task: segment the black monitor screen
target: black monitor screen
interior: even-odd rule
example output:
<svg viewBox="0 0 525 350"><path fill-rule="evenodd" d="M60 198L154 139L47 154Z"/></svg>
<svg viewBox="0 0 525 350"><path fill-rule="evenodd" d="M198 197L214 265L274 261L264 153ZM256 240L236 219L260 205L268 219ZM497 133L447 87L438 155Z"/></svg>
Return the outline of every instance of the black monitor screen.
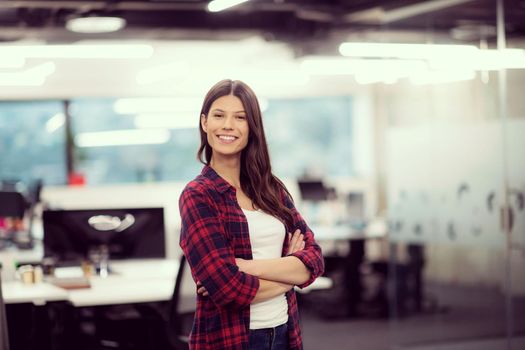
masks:
<svg viewBox="0 0 525 350"><path fill-rule="evenodd" d="M301 195L302 200L318 201L322 201L327 199L327 190L324 186L323 182L320 180L298 180L298 184Z"/></svg>
<svg viewBox="0 0 525 350"><path fill-rule="evenodd" d="M163 208L136 208L132 209L104 209L82 210L44 210L43 215L44 239L44 256L52 257L62 262L78 261L87 258L90 250L103 245L107 247L110 259L165 258L165 237Z"/></svg>

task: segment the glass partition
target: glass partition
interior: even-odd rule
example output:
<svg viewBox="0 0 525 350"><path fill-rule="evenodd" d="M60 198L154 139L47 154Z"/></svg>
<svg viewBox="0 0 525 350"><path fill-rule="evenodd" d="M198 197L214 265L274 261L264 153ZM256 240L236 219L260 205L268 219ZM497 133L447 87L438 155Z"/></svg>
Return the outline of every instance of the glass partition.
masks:
<svg viewBox="0 0 525 350"><path fill-rule="evenodd" d="M524 144L525 126L523 119L525 108L521 92L525 83L524 69L490 70L485 71L477 69L471 79L446 83L419 85L402 82L392 86L382 86L378 93L384 98L380 115L387 123L383 148L387 166L387 202L390 230L390 254L388 274L389 299L389 317L391 321L391 349L521 349L525 344L525 280L523 272L525 265L525 215L524 204L525 189ZM505 40L501 12L499 12L498 33L490 45L505 49Z"/></svg>

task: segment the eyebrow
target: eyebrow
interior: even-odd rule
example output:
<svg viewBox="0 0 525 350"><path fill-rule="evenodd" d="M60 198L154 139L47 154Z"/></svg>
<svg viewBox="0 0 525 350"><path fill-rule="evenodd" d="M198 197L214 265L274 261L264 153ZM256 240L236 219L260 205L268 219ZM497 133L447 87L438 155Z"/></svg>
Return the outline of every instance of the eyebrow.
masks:
<svg viewBox="0 0 525 350"><path fill-rule="evenodd" d="M211 111L214 112L221 112L225 113L226 112L222 110L217 108ZM235 113L247 113L243 110L238 111L234 112Z"/></svg>

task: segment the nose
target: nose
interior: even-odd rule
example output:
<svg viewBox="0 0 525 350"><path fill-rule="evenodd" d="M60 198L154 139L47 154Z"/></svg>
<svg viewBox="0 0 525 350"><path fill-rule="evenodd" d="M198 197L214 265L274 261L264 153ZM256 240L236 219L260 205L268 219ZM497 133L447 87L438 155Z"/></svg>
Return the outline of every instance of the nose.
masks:
<svg viewBox="0 0 525 350"><path fill-rule="evenodd" d="M224 123L222 127L224 129L228 130L232 130L233 128L233 118L230 116L228 116L224 118Z"/></svg>

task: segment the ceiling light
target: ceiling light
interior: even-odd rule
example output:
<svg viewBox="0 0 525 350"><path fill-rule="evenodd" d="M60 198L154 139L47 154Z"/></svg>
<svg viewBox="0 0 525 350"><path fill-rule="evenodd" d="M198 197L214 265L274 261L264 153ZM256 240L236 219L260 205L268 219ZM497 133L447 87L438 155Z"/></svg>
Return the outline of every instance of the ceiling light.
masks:
<svg viewBox="0 0 525 350"><path fill-rule="evenodd" d="M198 114L191 114L172 113L168 114L141 114L136 116L134 121L135 127L143 129L144 128L157 128L180 129L197 128L199 125L199 118Z"/></svg>
<svg viewBox="0 0 525 350"><path fill-rule="evenodd" d="M25 64L25 58L21 57L9 56L5 57L2 57L2 60L0 60L0 68L22 68Z"/></svg>
<svg viewBox="0 0 525 350"><path fill-rule="evenodd" d="M208 5L208 10L211 12L218 12L232 7L248 1L249 0L213 0L215 1L211 1Z"/></svg>
<svg viewBox="0 0 525 350"><path fill-rule="evenodd" d="M44 84L47 77L54 73L56 66L54 62L45 62L45 63L38 65L20 72L14 72L0 73L0 86L40 86Z"/></svg>
<svg viewBox="0 0 525 350"><path fill-rule="evenodd" d="M131 145L154 144L162 144L168 142L170 138L170 134L169 130L161 129L133 129L129 130L121 130L97 132L89 132L77 134L75 138L75 142L78 147L97 147L112 146Z"/></svg>
<svg viewBox="0 0 525 350"><path fill-rule="evenodd" d="M340 45L339 51L343 56L356 57L394 58L411 59L434 59L447 58L453 56L469 56L474 55L480 50L475 46L470 45L418 44L394 43L371 43L345 42Z"/></svg>
<svg viewBox="0 0 525 350"><path fill-rule="evenodd" d="M118 114L166 113L173 112L193 112L197 115L199 115L203 100L200 98L189 97L183 98L178 98L173 97L169 98L123 98L116 100L113 106L113 110Z"/></svg>
<svg viewBox="0 0 525 350"><path fill-rule="evenodd" d="M373 72L387 75L394 72L398 75L406 75L416 70L425 70L427 66L426 62L422 60L379 59L369 59L334 57L313 56L302 60L300 66L302 70L311 75L352 75L365 72Z"/></svg>
<svg viewBox="0 0 525 350"><path fill-rule="evenodd" d="M97 16L90 16L88 17L79 17L68 19L66 23L66 28L72 32L83 33L105 33L114 32L119 30L123 28L126 24L125 19L119 17Z"/></svg>
<svg viewBox="0 0 525 350"><path fill-rule="evenodd" d="M419 73L419 74L411 76L410 80L412 84L417 85L440 84L449 83L472 80L476 78L476 73L471 70L438 70L436 71L429 71L424 74Z"/></svg>
<svg viewBox="0 0 525 350"><path fill-rule="evenodd" d="M75 58L98 59L142 58L150 58L154 52L152 45L138 44L124 44L120 45L116 44L72 44L70 45L14 45L6 46L0 45L0 56L3 60L7 57L44 58Z"/></svg>

